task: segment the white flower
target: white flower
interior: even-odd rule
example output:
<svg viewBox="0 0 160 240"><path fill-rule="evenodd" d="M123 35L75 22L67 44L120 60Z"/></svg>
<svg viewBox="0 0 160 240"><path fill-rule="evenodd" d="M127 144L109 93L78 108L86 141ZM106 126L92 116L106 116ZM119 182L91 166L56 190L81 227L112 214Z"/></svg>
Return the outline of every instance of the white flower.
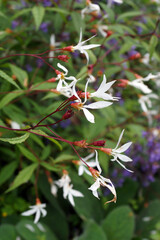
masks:
<svg viewBox="0 0 160 240"><path fill-rule="evenodd" d="M26 211L21 214L23 216L29 216L35 214L34 224L35 223L37 223L39 221L41 213L43 217L45 217L47 213L48 212L44 209L46 206L46 204L36 203L38 204L28 207L31 208L30 210Z"/></svg>
<svg viewBox="0 0 160 240"><path fill-rule="evenodd" d="M99 5L91 3L91 1L89 0L87 2L87 8L86 6L83 10L82 8L81 14L82 20L84 18L85 14L89 14L93 12L95 12L96 15L100 14L101 10L100 12L100 9Z"/></svg>
<svg viewBox="0 0 160 240"><path fill-rule="evenodd" d="M153 99L159 99L158 95L154 94L150 94L141 96L140 97L138 101L140 103L141 107L144 112L148 112L148 107L151 108L152 107L152 103L150 99L152 98Z"/></svg>
<svg viewBox="0 0 160 240"><path fill-rule="evenodd" d="M90 94L90 97L96 97L101 98L105 100L114 101L118 101L119 99L118 97L114 97L110 94L107 94L106 91L108 91L111 87L116 81L117 80L112 81L108 83L106 83L107 79L106 81L106 77L107 76L103 75L103 80L96 92Z"/></svg>
<svg viewBox="0 0 160 240"><path fill-rule="evenodd" d="M16 123L18 122L12 121L10 122L11 128L16 129L20 129L20 127L21 129L20 124Z"/></svg>
<svg viewBox="0 0 160 240"><path fill-rule="evenodd" d="M79 161L79 165L78 174L80 176L85 172L89 175L91 175L90 171L88 170L85 164L81 161ZM89 160L94 156L94 153L92 153L87 156L88 157L83 158L82 157L83 161L87 162L87 164L91 167L95 167L96 166L96 162L94 161L90 161L88 163L88 159Z"/></svg>
<svg viewBox="0 0 160 240"><path fill-rule="evenodd" d="M75 204L73 196L76 197L83 197L84 195L80 192L71 188L73 188L73 185L68 185L70 184L66 185L65 186L63 189L63 197L66 199L68 196L68 199L73 206L75 206Z"/></svg>
<svg viewBox="0 0 160 240"><path fill-rule="evenodd" d="M96 163L98 170L99 171L93 170L95 169L90 169L93 176L95 180L95 183L91 185L91 187L87 189L91 190L94 196L99 199L98 193L97 191L100 186L106 187L111 191L114 196L113 200L107 202L109 202L114 201L115 203L117 198L116 193L116 191L114 186L110 179L104 178L104 177L100 175L102 171L98 161L98 155L97 151L95 151L96 153Z"/></svg>
<svg viewBox="0 0 160 240"><path fill-rule="evenodd" d="M125 167L118 159L118 157L121 161L126 162L130 162L133 160L127 156L123 154L120 154L124 152L131 146L132 142L129 142L125 144L118 148L119 145L123 135L124 131L124 129L120 135L118 142L115 148L113 150L112 148L111 154L114 158L110 160L112 161L116 161L125 169L130 172L134 172L130 170Z"/></svg>
<svg viewBox="0 0 160 240"><path fill-rule="evenodd" d="M82 41L82 28L80 31L80 36L79 43L75 46L72 47L72 51L79 50L80 52L81 53L85 55L87 60L87 65L89 61L89 56L86 50L91 49L97 47L101 46L99 45L101 44L94 44L84 45L85 43L94 37L96 36L93 36L90 38L84 41Z"/></svg>
<svg viewBox="0 0 160 240"><path fill-rule="evenodd" d="M54 48L60 45L61 43L60 42L56 42L55 39L55 34L52 34L50 38L50 48L49 57L49 61L52 62L53 60L54 55L54 51L52 50L56 49Z"/></svg>
<svg viewBox="0 0 160 240"><path fill-rule="evenodd" d="M68 74L68 70L63 66L59 63L58 62L57 66L62 69L64 73L60 72L62 73L58 74L56 80L59 80L59 82L58 82L56 90L60 92L62 94L68 97L71 97L74 93L76 96L75 85L77 81L77 79L73 76L67 77L66 75ZM72 81L69 85L65 80L69 80Z"/></svg>
<svg viewBox="0 0 160 240"><path fill-rule="evenodd" d="M107 3L108 7L112 7L111 6L113 2L120 4L124 3L123 2L123 0L108 0L108 5Z"/></svg>
<svg viewBox="0 0 160 240"><path fill-rule="evenodd" d="M62 179L60 179L56 181L55 182L57 186L61 188L67 186L65 185L70 185L68 184L72 181L71 180L67 172L65 172L61 178Z"/></svg>
<svg viewBox="0 0 160 240"><path fill-rule="evenodd" d="M137 79L132 81L133 82L128 82L128 85L132 86L139 89L146 94L148 94L152 92L152 91L148 86L143 83L143 79L144 80L142 77L141 79Z"/></svg>
<svg viewBox="0 0 160 240"><path fill-rule="evenodd" d="M106 25L99 25L98 23L97 28L99 32L103 37L107 37L108 33L107 34L108 29L108 26Z"/></svg>
<svg viewBox="0 0 160 240"><path fill-rule="evenodd" d="M92 83L96 81L96 79L92 74L88 74L87 82L88 80L90 84L91 83Z"/></svg>
<svg viewBox="0 0 160 240"><path fill-rule="evenodd" d="M156 110L147 110L149 111L145 112L145 116L146 116L148 120L148 124L151 125L152 125L153 121L152 115L157 115L158 113L158 111Z"/></svg>

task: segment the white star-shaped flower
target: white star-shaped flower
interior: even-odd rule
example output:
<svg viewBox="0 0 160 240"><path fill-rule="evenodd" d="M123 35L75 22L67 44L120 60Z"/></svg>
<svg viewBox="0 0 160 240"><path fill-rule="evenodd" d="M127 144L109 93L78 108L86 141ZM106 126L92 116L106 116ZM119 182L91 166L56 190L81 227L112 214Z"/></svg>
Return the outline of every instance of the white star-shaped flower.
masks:
<svg viewBox="0 0 160 240"><path fill-rule="evenodd" d="M84 172L88 174L89 175L91 175L90 171L88 169L85 164L81 161L80 160L78 164L79 166L78 171L78 175L81 176ZM83 158L82 157L83 161L87 162L87 164L91 167L95 167L96 166L96 162L94 161L90 161L88 163L88 159L89 160L94 156L94 153L92 153L87 156L88 157Z"/></svg>
<svg viewBox="0 0 160 240"><path fill-rule="evenodd" d="M111 94L107 94L106 91L108 91L111 87L116 81L117 80L112 81L108 83L105 82L107 82L106 77L107 76L103 75L103 80L96 92L92 93L90 93L90 97L95 97L102 98L104 100L109 101L107 100L112 101L118 101L119 99L119 97L113 97Z"/></svg>
<svg viewBox="0 0 160 240"><path fill-rule="evenodd" d="M115 148L111 150L111 154L114 158L110 160L113 161L117 161L122 167L128 171L132 172L134 172L130 170L125 167L118 159L119 159L124 162L130 162L133 160L127 156L123 154L120 154L124 152L131 146L132 142L129 142L125 144L118 148L119 145L123 135L124 131L124 129L120 135L118 142Z"/></svg>
<svg viewBox="0 0 160 240"><path fill-rule="evenodd" d="M62 178L56 181L55 182L56 185L61 188L64 187L66 186L64 185L70 185L68 184L72 181L71 180L67 172L65 171L62 177L60 177Z"/></svg>
<svg viewBox="0 0 160 240"><path fill-rule="evenodd" d="M35 225L39 220L42 213L43 218L44 217L45 217L47 213L48 212L44 209L46 206L46 204L38 202L37 204L29 207L30 208L31 208L30 210L26 211L21 214L23 216L29 216L35 214L35 218L34 221Z"/></svg>
<svg viewBox="0 0 160 240"><path fill-rule="evenodd" d="M95 180L95 183L91 185L91 187L87 189L91 190L94 196L99 199L98 193L97 191L100 186L107 187L111 192L114 196L114 198L110 201L107 202L107 203L112 201L116 202L117 197L116 195L116 191L114 186L110 179L104 178L104 177L100 175L102 171L98 161L98 155L97 151L95 151L96 153L96 164L98 171L92 168L90 168L91 173Z"/></svg>
<svg viewBox="0 0 160 240"><path fill-rule="evenodd" d="M67 197L68 199L72 205L73 206L75 206L74 198L72 197L83 197L84 195L79 191L73 189L73 185L71 184L72 185L67 184L69 185L65 185L65 187L63 189L63 196L66 200Z"/></svg>
<svg viewBox="0 0 160 240"><path fill-rule="evenodd" d="M86 50L87 50L98 47L101 45L99 44L94 44L84 45L84 44L94 37L96 36L93 36L88 39L84 41L82 41L82 28L80 31L80 36L78 44L76 46L72 46L72 51L78 50L81 53L85 55L87 60L87 65L89 61L89 56Z"/></svg>

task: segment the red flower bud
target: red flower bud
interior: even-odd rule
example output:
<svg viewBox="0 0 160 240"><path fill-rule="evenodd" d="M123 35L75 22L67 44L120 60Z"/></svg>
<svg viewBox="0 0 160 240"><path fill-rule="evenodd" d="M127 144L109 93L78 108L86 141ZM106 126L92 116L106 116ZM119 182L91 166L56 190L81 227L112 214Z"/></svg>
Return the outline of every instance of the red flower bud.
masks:
<svg viewBox="0 0 160 240"><path fill-rule="evenodd" d="M74 51L73 46L68 46L61 49L64 51L73 52Z"/></svg>
<svg viewBox="0 0 160 240"><path fill-rule="evenodd" d="M113 31L109 30L105 32L107 33L107 34L106 38L107 38L113 34Z"/></svg>
<svg viewBox="0 0 160 240"><path fill-rule="evenodd" d="M68 59L71 58L66 55L60 55L56 57L58 59L65 62L68 62Z"/></svg>
<svg viewBox="0 0 160 240"><path fill-rule="evenodd" d="M110 148L100 148L99 150L107 154L107 155L111 155L112 149Z"/></svg>
<svg viewBox="0 0 160 240"><path fill-rule="evenodd" d="M100 141L95 141L89 144L89 145L100 146L104 146L106 141L104 140L98 140Z"/></svg>
<svg viewBox="0 0 160 240"><path fill-rule="evenodd" d="M116 85L119 87L125 88L128 84L129 81L126 79L119 79L118 81L120 82Z"/></svg>
<svg viewBox="0 0 160 240"><path fill-rule="evenodd" d="M140 58L141 58L141 54L139 53L137 53L129 57L130 60L134 60Z"/></svg>
<svg viewBox="0 0 160 240"><path fill-rule="evenodd" d="M67 111L62 117L62 119L66 120L67 119L71 118L73 116L74 112L71 110L67 110Z"/></svg>
<svg viewBox="0 0 160 240"><path fill-rule="evenodd" d="M81 141L76 141L71 144L84 148L87 148L88 144L87 142L86 144L86 140L79 140Z"/></svg>
<svg viewBox="0 0 160 240"><path fill-rule="evenodd" d="M55 69L55 73L58 75L63 73L61 72L60 71Z"/></svg>

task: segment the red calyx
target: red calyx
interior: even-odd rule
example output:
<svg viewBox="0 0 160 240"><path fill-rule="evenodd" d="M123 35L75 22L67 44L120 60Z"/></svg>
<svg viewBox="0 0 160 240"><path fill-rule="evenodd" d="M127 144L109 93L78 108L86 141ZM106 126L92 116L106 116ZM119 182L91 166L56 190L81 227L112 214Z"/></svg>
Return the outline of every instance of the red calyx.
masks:
<svg viewBox="0 0 160 240"><path fill-rule="evenodd" d="M64 51L73 52L73 46L68 46L61 49Z"/></svg>
<svg viewBox="0 0 160 240"><path fill-rule="evenodd" d="M61 71L55 69L55 73L58 75L62 73L63 72L59 72Z"/></svg>
<svg viewBox="0 0 160 240"><path fill-rule="evenodd" d="M105 32L107 33L107 34L106 38L107 38L113 34L113 31L109 30Z"/></svg>
<svg viewBox="0 0 160 240"><path fill-rule="evenodd" d="M56 80L57 79L53 77L53 78L48 79L47 82L55 82Z"/></svg>
<svg viewBox="0 0 160 240"><path fill-rule="evenodd" d="M79 140L81 141L76 141L71 144L84 148L87 148L88 144L87 142L86 144L86 140Z"/></svg>
<svg viewBox="0 0 160 240"><path fill-rule="evenodd" d="M112 150L111 148L100 148L99 150L107 154L108 155L110 155Z"/></svg>

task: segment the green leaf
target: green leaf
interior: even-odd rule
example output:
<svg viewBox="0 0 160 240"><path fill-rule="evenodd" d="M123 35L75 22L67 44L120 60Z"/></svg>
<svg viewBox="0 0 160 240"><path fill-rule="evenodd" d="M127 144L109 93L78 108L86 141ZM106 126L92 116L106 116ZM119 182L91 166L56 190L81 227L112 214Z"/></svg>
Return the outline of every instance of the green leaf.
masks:
<svg viewBox="0 0 160 240"><path fill-rule="evenodd" d="M17 88L20 89L20 88L14 80L4 72L1 70L0 71L0 77L4 79L13 85Z"/></svg>
<svg viewBox="0 0 160 240"><path fill-rule="evenodd" d="M71 15L73 23L74 26L76 31L77 31L78 35L80 34L81 27L83 30L83 22L81 16L81 15L76 12L72 12Z"/></svg>
<svg viewBox="0 0 160 240"><path fill-rule="evenodd" d="M106 77L110 77L114 74L120 71L121 71L121 67L117 66L113 66L115 67L108 67L106 71L105 72Z"/></svg>
<svg viewBox="0 0 160 240"><path fill-rule="evenodd" d="M149 46L150 60L152 58L153 54L158 43L158 38L154 35L153 35L150 40Z"/></svg>
<svg viewBox="0 0 160 240"><path fill-rule="evenodd" d="M78 238L77 240L99 240L97 239L103 240L107 240L107 237L106 237L104 232L103 229L92 220L88 220L90 221L87 220L87 223L85 227L85 230L83 234L79 237Z"/></svg>
<svg viewBox="0 0 160 240"><path fill-rule="evenodd" d="M23 87L24 87L27 82L28 82L28 76L27 72L20 68L15 65L11 64L9 64L9 66L12 72L17 78Z"/></svg>
<svg viewBox="0 0 160 240"><path fill-rule="evenodd" d="M14 162L12 162L8 164L1 169L0 176L0 185L1 185L11 177L15 170L18 164L15 160Z"/></svg>
<svg viewBox="0 0 160 240"><path fill-rule="evenodd" d="M26 8L26 9L19 10L17 11L13 11L17 13L15 14L10 18L13 20L21 16L22 15L27 14L25 13L30 13L31 9L30 8Z"/></svg>
<svg viewBox="0 0 160 240"><path fill-rule="evenodd" d="M75 159L77 157L73 155L64 154L62 154L58 156L54 161L54 163L57 163L65 161L70 161Z"/></svg>
<svg viewBox="0 0 160 240"><path fill-rule="evenodd" d="M45 230L43 231L41 230L38 224L34 224L33 221L26 220L22 220L17 224L16 229L21 237L26 240L57 240L56 236L54 234L47 226L42 223L39 224L41 224L41 228ZM32 232L31 230L32 228Z"/></svg>
<svg viewBox="0 0 160 240"><path fill-rule="evenodd" d="M107 13L111 22L112 23L113 23L115 18L115 14L113 10L109 7L107 6L108 5L100 2L100 5Z"/></svg>
<svg viewBox="0 0 160 240"><path fill-rule="evenodd" d="M5 142L9 142L11 144L18 144L23 142L29 137L30 133L27 133L19 137L9 138L0 138L1 141Z"/></svg>
<svg viewBox="0 0 160 240"><path fill-rule="evenodd" d="M0 239L3 240L16 240L16 234L15 227L13 225L9 224L2 224L0 227Z"/></svg>
<svg viewBox="0 0 160 240"><path fill-rule="evenodd" d="M56 172L61 170L59 169L61 168L58 168L54 166L53 166L50 164L46 162L41 162L40 165L47 169L47 170Z"/></svg>
<svg viewBox="0 0 160 240"><path fill-rule="evenodd" d="M106 234L109 240L131 240L133 236L134 230L134 224L135 226L134 220L134 216L132 210L127 206L123 206L117 208L110 213L103 222L102 225L102 227Z"/></svg>
<svg viewBox="0 0 160 240"><path fill-rule="evenodd" d="M37 162L38 161L36 157L32 154L34 153L32 153L27 149L23 146L21 145L17 145L22 154L28 159L34 162Z"/></svg>
<svg viewBox="0 0 160 240"><path fill-rule="evenodd" d="M35 163L27 167L20 171L16 178L15 179L12 185L7 191L8 192L14 189L27 182L31 177L35 169L37 168L38 164L39 163Z"/></svg>
<svg viewBox="0 0 160 240"><path fill-rule="evenodd" d="M45 8L44 7L39 5L40 6L34 6L32 10L32 12L34 19L36 27L36 30L38 30L40 26L40 25L42 22L45 12Z"/></svg>
<svg viewBox="0 0 160 240"><path fill-rule="evenodd" d="M123 19L131 17L139 16L143 13L140 11L129 11L131 12L126 12L120 15L117 19L117 21L123 20Z"/></svg>
<svg viewBox="0 0 160 240"><path fill-rule="evenodd" d="M45 9L48 11L58 12L59 13L66 14L67 15L71 13L65 9L52 7L46 7Z"/></svg>
<svg viewBox="0 0 160 240"><path fill-rule="evenodd" d="M23 94L23 92L11 91L13 92L9 93L2 98L0 102L0 109L1 109L5 106L11 101L19 96Z"/></svg>
<svg viewBox="0 0 160 240"><path fill-rule="evenodd" d="M62 150L62 146L59 142L52 138L50 138L50 136L41 130L33 130L29 132L34 133L38 135L44 135L44 137L45 137L51 141L56 144L57 147L61 150Z"/></svg>

